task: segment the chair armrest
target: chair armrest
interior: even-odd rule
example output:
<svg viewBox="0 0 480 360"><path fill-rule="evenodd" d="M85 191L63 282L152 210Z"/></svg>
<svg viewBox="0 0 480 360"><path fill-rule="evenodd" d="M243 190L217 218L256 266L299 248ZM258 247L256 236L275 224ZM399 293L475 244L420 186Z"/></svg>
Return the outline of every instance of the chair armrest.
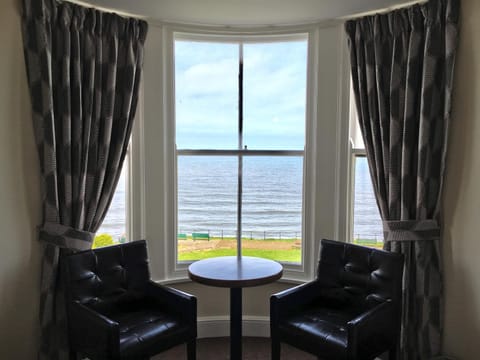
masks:
<svg viewBox="0 0 480 360"><path fill-rule="evenodd" d="M395 337L397 333L398 321L398 317L395 313L395 309L391 300L387 300L365 312L347 323L348 341L353 353L357 353L358 347L371 349L373 353L377 349L379 351L384 351L392 346L395 342Z"/></svg>
<svg viewBox="0 0 480 360"><path fill-rule="evenodd" d="M271 324L277 324L279 319L286 314L291 312L310 302L317 297L321 287L320 283L317 281L311 281L285 290L270 296L270 306Z"/></svg>
<svg viewBox="0 0 480 360"><path fill-rule="evenodd" d="M146 289L146 294L147 296L164 305L169 309L178 314L189 323L196 324L197 312L197 300L195 296L189 294L173 288L164 286L151 281L148 282Z"/></svg>
<svg viewBox="0 0 480 360"><path fill-rule="evenodd" d="M106 358L119 358L119 354L114 352L119 350L119 324L103 315L76 301L68 304L68 318L69 336L70 346L75 350L83 351L86 355L93 354L98 354Z"/></svg>
<svg viewBox="0 0 480 360"><path fill-rule="evenodd" d="M313 299L318 296L318 293L322 287L318 281L311 281L285 290L275 294L271 295L270 300L272 304L272 302L280 305L281 306L285 304L303 305L309 302Z"/></svg>

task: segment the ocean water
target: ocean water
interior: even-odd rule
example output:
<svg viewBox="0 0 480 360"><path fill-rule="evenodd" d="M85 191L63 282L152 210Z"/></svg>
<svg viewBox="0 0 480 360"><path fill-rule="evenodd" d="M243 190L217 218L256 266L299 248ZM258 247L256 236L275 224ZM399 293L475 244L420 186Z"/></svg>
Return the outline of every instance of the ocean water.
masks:
<svg viewBox="0 0 480 360"><path fill-rule="evenodd" d="M374 239L378 241L383 241L383 227L382 229L381 219L374 194L367 161L366 157L357 157L355 165L355 178L354 201L354 218L353 237L356 239Z"/></svg>
<svg viewBox="0 0 480 360"><path fill-rule="evenodd" d="M242 235L257 238L301 237L301 219L302 199L301 195L303 158L299 157L275 157L257 156L243 158ZM181 156L178 160L178 229L179 233L208 232L213 235L236 236L238 158L222 156Z"/></svg>
<svg viewBox="0 0 480 360"><path fill-rule="evenodd" d="M100 228L98 229L97 234L101 234L106 233L112 235L114 239L119 240L123 237L126 238L126 171L125 173L126 166L126 162L125 162L115 193L106 216Z"/></svg>
<svg viewBox="0 0 480 360"><path fill-rule="evenodd" d="M254 238L301 238L302 180L303 157L278 157L256 156L243 158L242 229L242 236ZM236 235L237 210L237 187L238 161L237 157L219 156L180 156L178 160L178 232L188 234L195 232L208 233L212 236L224 236L228 237ZM371 184L366 158L358 157L355 169L356 186L354 193L354 237L381 240L383 236L380 219ZM98 233L108 232L118 238L125 235L125 176L122 175L108 213Z"/></svg>

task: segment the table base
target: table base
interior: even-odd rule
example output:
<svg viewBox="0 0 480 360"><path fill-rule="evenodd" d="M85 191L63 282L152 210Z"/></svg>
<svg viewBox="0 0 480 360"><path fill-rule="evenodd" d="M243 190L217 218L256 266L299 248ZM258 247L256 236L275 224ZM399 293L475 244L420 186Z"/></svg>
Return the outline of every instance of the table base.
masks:
<svg viewBox="0 0 480 360"><path fill-rule="evenodd" d="M242 356L242 288L231 288L230 291L230 342L231 340L230 349L230 359L235 360L240 360Z"/></svg>

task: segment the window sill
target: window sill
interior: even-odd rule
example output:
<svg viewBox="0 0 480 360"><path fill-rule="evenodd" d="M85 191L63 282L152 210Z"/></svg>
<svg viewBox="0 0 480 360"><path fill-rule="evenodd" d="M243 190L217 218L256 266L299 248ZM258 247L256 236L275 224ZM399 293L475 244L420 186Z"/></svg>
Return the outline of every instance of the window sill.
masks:
<svg viewBox="0 0 480 360"><path fill-rule="evenodd" d="M157 283L163 285L169 285L178 284L189 283L193 282L190 278L186 277L179 277L175 278L171 278L162 280L153 280ZM287 277L283 277L275 282L279 283L292 284L297 285L302 284L310 280L305 280L295 279Z"/></svg>

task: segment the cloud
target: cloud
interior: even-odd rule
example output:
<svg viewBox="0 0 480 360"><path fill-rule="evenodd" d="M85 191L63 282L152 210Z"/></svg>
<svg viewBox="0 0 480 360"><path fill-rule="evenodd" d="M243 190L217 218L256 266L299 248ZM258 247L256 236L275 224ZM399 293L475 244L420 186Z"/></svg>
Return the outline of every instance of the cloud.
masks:
<svg viewBox="0 0 480 360"><path fill-rule="evenodd" d="M245 132L259 140L263 134L266 142L276 143L273 137L296 138L295 142L304 141L306 89L306 68L307 46L306 41L262 44L244 44L244 98ZM237 133L238 101L238 45L221 43L182 42L176 44L176 100L177 134L223 134L230 137Z"/></svg>
<svg viewBox="0 0 480 360"><path fill-rule="evenodd" d="M236 95L238 87L238 67L236 59L224 59L219 61L192 65L186 71L179 73L176 79L177 86L180 90L182 94L189 96L200 96L225 94Z"/></svg>

